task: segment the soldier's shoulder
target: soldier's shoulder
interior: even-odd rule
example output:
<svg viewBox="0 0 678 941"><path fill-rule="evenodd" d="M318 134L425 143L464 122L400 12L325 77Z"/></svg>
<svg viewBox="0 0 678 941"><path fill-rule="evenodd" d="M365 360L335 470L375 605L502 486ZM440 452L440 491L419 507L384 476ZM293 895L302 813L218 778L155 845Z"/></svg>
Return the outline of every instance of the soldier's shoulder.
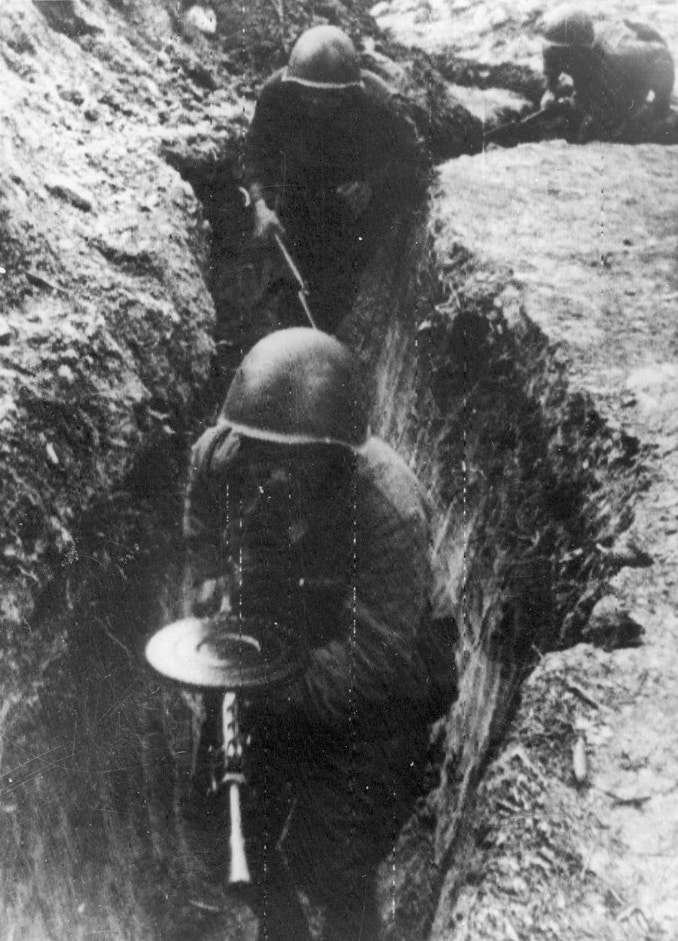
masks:
<svg viewBox="0 0 678 941"><path fill-rule="evenodd" d="M397 99L398 95L394 88L383 79L375 73L369 70L363 69L361 72L361 78L366 96L373 101L381 104L388 105Z"/></svg>
<svg viewBox="0 0 678 941"><path fill-rule="evenodd" d="M667 45L666 41L659 31L649 24L632 20L625 18L623 22L626 28L639 40L646 42L658 43L665 46Z"/></svg>
<svg viewBox="0 0 678 941"><path fill-rule="evenodd" d="M614 56L651 56L658 53L664 53L667 47L665 41L656 30L648 25L624 19L622 22L606 22L597 29L595 46L605 53Z"/></svg>
<svg viewBox="0 0 678 941"><path fill-rule="evenodd" d="M264 82L259 92L259 101L263 97L274 96L283 93L286 87L289 83L284 83L285 68L281 68L268 77Z"/></svg>
<svg viewBox="0 0 678 941"><path fill-rule="evenodd" d="M194 473L209 473L222 469L233 461L239 450L240 439L227 424L221 423L207 429L200 437L194 445L191 454L191 466Z"/></svg>
<svg viewBox="0 0 678 941"><path fill-rule="evenodd" d="M417 518L425 521L429 513L423 489L418 479L401 455L383 440L373 435L361 450L358 461L358 473L367 490L380 495L402 518Z"/></svg>

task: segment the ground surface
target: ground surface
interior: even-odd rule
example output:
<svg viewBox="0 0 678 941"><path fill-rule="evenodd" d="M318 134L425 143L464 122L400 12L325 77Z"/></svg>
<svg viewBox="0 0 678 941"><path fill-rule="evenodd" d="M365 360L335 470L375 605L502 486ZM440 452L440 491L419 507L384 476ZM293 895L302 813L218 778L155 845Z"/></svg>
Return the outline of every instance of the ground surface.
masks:
<svg viewBox="0 0 678 941"><path fill-rule="evenodd" d="M464 56L490 65L505 62L522 63L539 70L541 65L541 42L537 31L541 16L554 7L540 0L516 0L512 2L475 2L471 0L385 0L372 7L372 12L381 27L388 30L401 41L434 52L453 50ZM664 36L675 57L678 52L678 27L672 0L583 0L573 6L588 11L596 20L626 18L654 26Z"/></svg>
<svg viewBox="0 0 678 941"><path fill-rule="evenodd" d="M458 194L450 223L464 245L512 270L522 287L527 315L567 352L571 385L591 391L600 411L638 437L648 449L648 485L637 506L634 533L655 562L648 568L624 568L613 582L616 599L645 629L643 647L604 653L583 644L565 653L548 655L528 682L508 746L492 767L479 797L488 804L474 833L479 855L453 918L444 904L434 927L434 937L486 938L673 938L678 936L678 869L675 862L678 843L677 688L678 656L676 558L678 519L676 416L678 401L678 244L675 148L546 145L491 152L449 164L440 172L443 190ZM437 51L446 44L482 61L496 62L508 52L534 63L535 45L519 28L532 23L544 7L539 4L429 4L396 3L379 6L379 19L400 37ZM678 24L669 4L623 4L624 15L654 23L675 49ZM593 11L621 15L621 5L582 4Z"/></svg>

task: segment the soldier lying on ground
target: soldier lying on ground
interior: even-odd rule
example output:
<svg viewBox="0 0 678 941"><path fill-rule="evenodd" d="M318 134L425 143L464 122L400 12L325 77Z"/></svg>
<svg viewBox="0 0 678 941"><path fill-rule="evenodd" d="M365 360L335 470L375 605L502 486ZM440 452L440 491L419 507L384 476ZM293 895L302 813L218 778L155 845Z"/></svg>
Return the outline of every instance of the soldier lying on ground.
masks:
<svg viewBox="0 0 678 941"><path fill-rule="evenodd" d="M373 890L376 866L389 851L421 788L430 721L442 713L455 694L454 622L430 618L431 564L426 500L415 476L387 443L368 435L366 406L352 354L334 338L312 329L294 328L268 335L247 354L233 380L217 424L205 432L194 447L185 518L194 602L191 609L201 615L220 606L223 591L237 616L287 623L304 636L311 653L304 674L291 688L267 692L254 703L250 785L259 798L245 813L245 834L264 909L260 909L261 935L273 941L301 941L308 936L305 919L275 845L284 830L282 846L293 884L303 886L312 900L326 910L323 941L375 941L379 919ZM208 719L219 704L207 702Z"/></svg>
<svg viewBox="0 0 678 941"><path fill-rule="evenodd" d="M544 109L556 102L567 100L572 108L569 137L579 143L594 140L617 141L662 140L662 126L670 113L670 102L674 81L674 63L670 52L661 36L653 28L626 21L622 26L606 26L595 30L590 15L571 7L557 9L545 18L543 28L544 41L543 60L547 89L541 104ZM572 84L563 83L565 76Z"/></svg>
<svg viewBox="0 0 678 941"><path fill-rule="evenodd" d="M358 274L373 251L386 223L416 203L426 183L426 155L403 101L377 76L360 68L356 51L349 37L335 26L317 26L304 33L295 44L287 67L275 73L264 85L257 103L246 146L246 180L254 210L254 237L260 241L271 240L275 233L283 235L310 289L309 304L320 327L332 331L337 327L338 315L348 310Z"/></svg>

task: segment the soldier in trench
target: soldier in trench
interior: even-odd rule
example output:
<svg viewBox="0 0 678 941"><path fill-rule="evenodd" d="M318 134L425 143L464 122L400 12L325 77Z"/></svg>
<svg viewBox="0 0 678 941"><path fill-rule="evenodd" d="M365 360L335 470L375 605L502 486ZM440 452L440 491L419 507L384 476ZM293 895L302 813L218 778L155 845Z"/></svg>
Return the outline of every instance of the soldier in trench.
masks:
<svg viewBox="0 0 678 941"><path fill-rule="evenodd" d="M547 87L540 106L547 111L556 103L569 105L569 137L580 144L592 140L635 142L642 140L670 143L671 125L671 95L674 83L674 62L665 41L654 28L626 20L622 25L607 25L597 29L588 13L571 7L560 7L544 18L543 68Z"/></svg>
<svg viewBox="0 0 678 941"><path fill-rule="evenodd" d="M369 435L365 397L353 355L332 336L300 326L270 334L249 351L233 379L216 425L206 431L194 446L185 517L193 614L204 615L226 605L242 619L257 618L288 625L309 651L304 672L292 685L267 690L252 701L247 714L252 737L248 761L248 793L256 795L253 805L246 799L245 834L259 900L260 936L275 941L303 941L309 934L293 885L301 888L324 915L323 941L376 941L380 928L374 891L376 867L391 848L422 787L430 723L442 714L456 695L455 634L453 618L432 618L430 600L432 570L427 503L418 480L386 442ZM214 749L218 696L205 697L205 724L198 752L198 780ZM210 804L205 787L196 800Z"/></svg>
<svg viewBox="0 0 678 941"><path fill-rule="evenodd" d="M245 176L253 211L253 234L256 244L271 244L275 236L283 237L311 292L308 302L319 327L333 333L350 303L361 271L387 227L416 205L427 185L427 157L405 102L376 75L360 68L356 50L350 38L336 26L317 26L303 33L292 49L288 65L271 76L262 88L246 141ZM299 311L292 322L299 322Z"/></svg>

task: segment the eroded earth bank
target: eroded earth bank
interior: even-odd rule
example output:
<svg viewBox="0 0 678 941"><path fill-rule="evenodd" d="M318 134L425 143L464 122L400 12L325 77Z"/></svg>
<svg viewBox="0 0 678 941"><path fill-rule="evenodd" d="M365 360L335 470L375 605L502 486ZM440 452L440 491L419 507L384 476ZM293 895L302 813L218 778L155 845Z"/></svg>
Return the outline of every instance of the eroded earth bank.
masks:
<svg viewBox="0 0 678 941"><path fill-rule="evenodd" d="M678 381L676 148L551 143L480 153L480 111L518 112L538 87L533 47L509 42L542 12L535 3L498 18L495 4L476 3L455 11L463 37L473 14L479 46L450 42L429 51L457 62L453 99L434 62L380 37L373 20L337 5L328 12L362 40L365 60L414 94L436 168L429 201L389 234L364 275L360 296L341 333L371 365L374 428L405 454L428 487L434 507L439 599L452 598L460 626L460 700L432 731L429 786L382 868L381 897L390 938L673 938L678 931L676 712L676 389ZM179 530L188 446L211 417L257 313L257 258L240 252L250 223L238 190L240 142L261 80L283 60L291 39L313 19L313 3L251 4L244 13L216 3L217 33L201 36L167 2L88 0L44 4L6 0L0 15L2 148L0 152L0 459L4 509L0 549L2 636L0 914L3 937L18 939L254 938L257 928L246 906L205 881L205 867L179 811L190 758L184 753L187 705L145 672L140 653L147 634L179 613L182 555ZM419 20L444 37L450 11L421 4ZM498 76L495 91L468 83L480 74ZM659 0L647 8L654 19L666 12Z"/></svg>

